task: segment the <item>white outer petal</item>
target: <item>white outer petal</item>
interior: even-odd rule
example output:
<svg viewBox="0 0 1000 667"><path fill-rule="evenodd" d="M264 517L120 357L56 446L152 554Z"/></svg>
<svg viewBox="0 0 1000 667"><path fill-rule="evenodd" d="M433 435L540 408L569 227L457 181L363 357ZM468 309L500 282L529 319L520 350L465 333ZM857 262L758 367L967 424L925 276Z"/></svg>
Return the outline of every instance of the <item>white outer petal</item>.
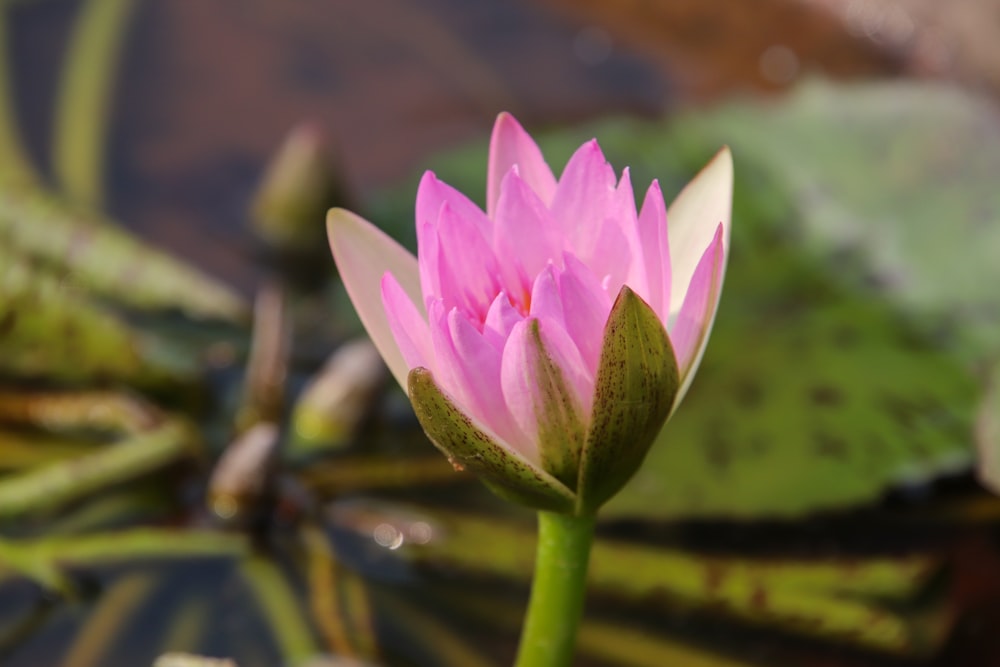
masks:
<svg viewBox="0 0 1000 667"><path fill-rule="evenodd" d="M381 294L381 278L387 270L391 272L426 320L421 290L417 259L381 230L359 216L344 209L334 208L328 213L327 226L330 245L340 276L366 330L400 386L406 391L409 369L395 341L383 306Z"/></svg>
<svg viewBox="0 0 1000 667"><path fill-rule="evenodd" d="M729 253L733 181L733 166L730 150L725 146L677 196L666 211L672 277L670 302L671 316L676 315L682 304L695 269L704 252L714 237L719 224L723 224L723 244L725 256Z"/></svg>

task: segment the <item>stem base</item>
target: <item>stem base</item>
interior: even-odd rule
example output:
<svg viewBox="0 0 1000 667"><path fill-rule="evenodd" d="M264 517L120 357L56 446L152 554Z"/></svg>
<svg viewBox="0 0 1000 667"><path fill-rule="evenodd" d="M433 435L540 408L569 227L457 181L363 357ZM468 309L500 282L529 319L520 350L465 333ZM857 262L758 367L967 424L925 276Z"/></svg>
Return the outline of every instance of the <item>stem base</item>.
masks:
<svg viewBox="0 0 1000 667"><path fill-rule="evenodd" d="M539 527L534 579L515 667L568 667L572 663L577 631L584 607L587 571L595 521L593 516L580 517L548 512L538 512Z"/></svg>

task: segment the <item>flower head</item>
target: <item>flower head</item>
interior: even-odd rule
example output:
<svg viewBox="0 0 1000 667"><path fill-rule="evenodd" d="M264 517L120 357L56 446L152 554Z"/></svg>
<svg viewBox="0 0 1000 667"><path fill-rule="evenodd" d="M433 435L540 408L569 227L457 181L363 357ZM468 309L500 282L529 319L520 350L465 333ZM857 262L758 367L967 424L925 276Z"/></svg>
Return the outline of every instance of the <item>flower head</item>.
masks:
<svg viewBox="0 0 1000 667"><path fill-rule="evenodd" d="M328 221L331 246L343 280L364 324L397 380L407 390L424 430L456 465L472 469L499 493L533 506L575 513L593 512L633 475L660 428L685 394L704 350L718 303L728 249L732 183L732 158L724 148L667 209L657 181L650 184L638 212L627 168L618 179L594 139L578 148L557 180L535 143L511 115L498 116L490 146L486 211L427 171L420 184L416 200L417 259L359 216L335 208Z"/></svg>

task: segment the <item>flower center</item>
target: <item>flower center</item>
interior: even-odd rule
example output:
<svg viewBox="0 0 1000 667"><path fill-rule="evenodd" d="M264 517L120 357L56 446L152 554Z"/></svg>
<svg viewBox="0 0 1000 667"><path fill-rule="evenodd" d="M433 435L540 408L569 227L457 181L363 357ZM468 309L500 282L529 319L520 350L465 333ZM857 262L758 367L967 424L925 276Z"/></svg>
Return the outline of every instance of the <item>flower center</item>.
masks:
<svg viewBox="0 0 1000 667"><path fill-rule="evenodd" d="M529 315L531 306L531 290L523 289L519 299L511 299L508 297L511 304L525 319Z"/></svg>

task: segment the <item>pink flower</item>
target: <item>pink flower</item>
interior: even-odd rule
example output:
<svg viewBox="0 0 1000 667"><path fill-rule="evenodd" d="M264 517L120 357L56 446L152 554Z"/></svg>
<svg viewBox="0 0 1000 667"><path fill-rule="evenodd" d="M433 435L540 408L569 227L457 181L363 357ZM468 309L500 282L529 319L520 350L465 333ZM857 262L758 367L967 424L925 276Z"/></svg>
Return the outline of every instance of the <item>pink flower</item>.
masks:
<svg viewBox="0 0 1000 667"><path fill-rule="evenodd" d="M578 148L557 180L533 140L509 113L496 120L490 148L486 212L427 171L419 186L416 203L417 259L364 219L336 208L328 218L331 247L345 286L376 346L409 396L425 431L456 466L472 469L499 493L533 506L580 514L594 511L629 479L663 424L682 399L700 362L717 308L728 250L732 183L731 155L724 148L667 209L657 181L650 185L638 213L627 168L618 180L594 139Z"/></svg>

